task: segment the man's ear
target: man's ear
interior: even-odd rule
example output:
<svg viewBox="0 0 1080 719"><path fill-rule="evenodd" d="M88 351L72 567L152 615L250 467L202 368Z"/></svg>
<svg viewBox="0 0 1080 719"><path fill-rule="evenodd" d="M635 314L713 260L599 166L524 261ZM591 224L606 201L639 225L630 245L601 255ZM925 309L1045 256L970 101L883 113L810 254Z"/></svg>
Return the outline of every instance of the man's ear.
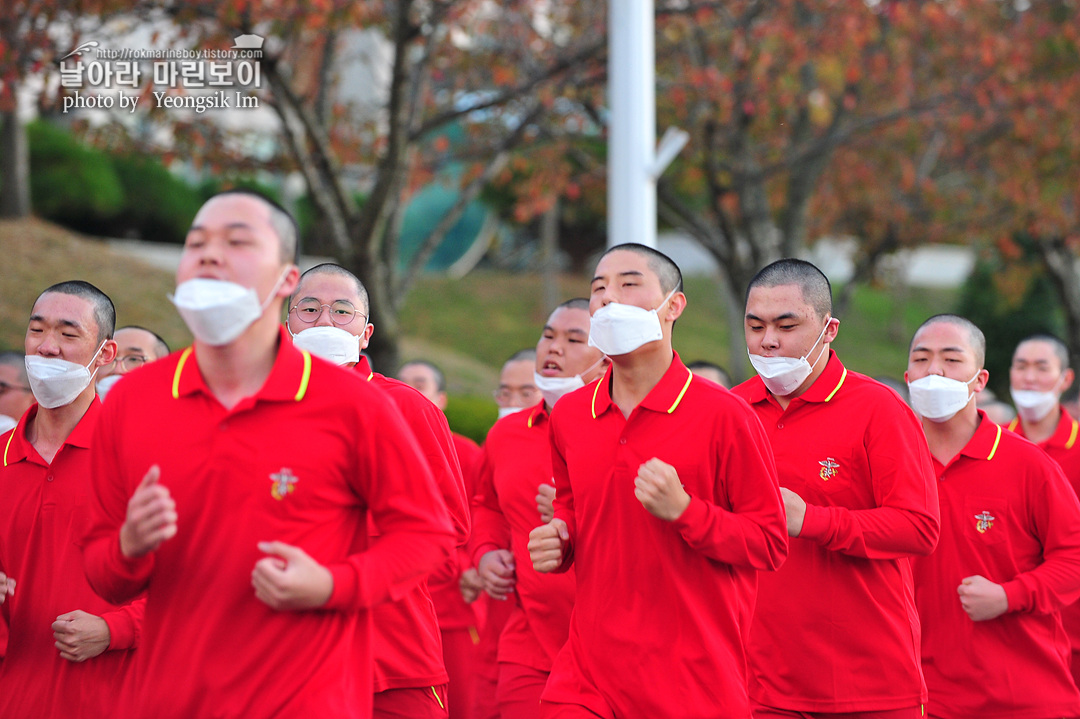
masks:
<svg viewBox="0 0 1080 719"><path fill-rule="evenodd" d="M111 364L115 359L118 352L118 346L114 339L107 339L104 343L95 361L95 367L99 368Z"/></svg>
<svg viewBox="0 0 1080 719"><path fill-rule="evenodd" d="M673 322L679 318L686 307L687 301L684 293L680 292L676 292L669 302L665 317L669 321Z"/></svg>

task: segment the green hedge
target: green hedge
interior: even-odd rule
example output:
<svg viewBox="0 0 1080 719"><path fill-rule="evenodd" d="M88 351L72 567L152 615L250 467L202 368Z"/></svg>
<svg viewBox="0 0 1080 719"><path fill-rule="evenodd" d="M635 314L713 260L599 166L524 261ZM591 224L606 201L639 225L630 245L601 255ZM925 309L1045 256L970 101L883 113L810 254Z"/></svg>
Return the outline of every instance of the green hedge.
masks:
<svg viewBox="0 0 1080 719"><path fill-rule="evenodd" d="M65 131L41 121L35 121L26 126L30 153L30 179L33 210L37 215L79 231L94 232L114 219L125 205L124 190L119 177L108 155L79 143L75 138Z"/></svg>
<svg viewBox="0 0 1080 719"><path fill-rule="evenodd" d="M493 399L489 396L449 396L447 407L445 412L450 426L453 431L466 436L479 443L483 443L488 431L497 419L498 411Z"/></svg>
<svg viewBox="0 0 1080 719"><path fill-rule="evenodd" d="M203 201L197 191L172 173L156 158L132 154L112 156L111 160L124 190L124 207L112 224L108 235L122 237L131 236L150 241L182 243L192 220Z"/></svg>

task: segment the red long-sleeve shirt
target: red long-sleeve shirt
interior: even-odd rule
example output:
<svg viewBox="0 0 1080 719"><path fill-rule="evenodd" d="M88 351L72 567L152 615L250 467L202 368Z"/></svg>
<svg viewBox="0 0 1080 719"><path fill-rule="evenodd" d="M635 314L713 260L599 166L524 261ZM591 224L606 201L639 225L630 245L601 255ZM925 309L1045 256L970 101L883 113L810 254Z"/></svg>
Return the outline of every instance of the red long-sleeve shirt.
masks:
<svg viewBox="0 0 1080 719"><path fill-rule="evenodd" d="M509 549L513 552L516 580L514 591L507 599L516 605L500 637L498 661L520 664L544 671L550 671L554 658L567 640L577 581L572 569L564 574L541 574L532 567L527 546L529 533L541 523L536 498L540 484L552 482L552 466L548 414L542 401L536 407L507 416L495 424L486 438L474 509L473 561L478 565L483 554L496 549Z"/></svg>
<svg viewBox="0 0 1080 719"><path fill-rule="evenodd" d="M745 402L716 384L695 378L676 355L664 376L627 419L611 400L612 369L600 380L561 398L551 417L556 516L566 521L570 535L561 568L575 567L579 586L568 641L556 659L542 700L582 705L603 717L626 719L677 716L685 718L749 717L745 648L755 598L758 571L777 569L787 553L786 521L768 441L759 422ZM653 517L634 496L634 481L641 464L655 457L674 466L692 502L675 522Z"/></svg>
<svg viewBox="0 0 1080 719"><path fill-rule="evenodd" d="M374 690L378 692L392 689L425 687L447 683L448 679L444 664L439 624L428 584L444 584L448 578L431 575L398 600L376 606L371 611L373 626L373 652L375 661ZM455 544L460 547L468 540L471 522L468 499L454 442L444 414L416 389L404 383L372 371L366 357L361 357L354 369L359 375L386 392L399 409L406 424L412 431L432 472L456 532ZM378 540L378 527L371 522L371 539ZM446 575L450 557L438 570Z"/></svg>
<svg viewBox="0 0 1080 719"><path fill-rule="evenodd" d="M444 502L413 436L388 396L362 378L297 350L282 333L273 369L260 391L226 410L207 388L191 348L134 372L113 390L94 439L95 522L84 547L84 567L95 590L114 601L148 590L143 642L137 656L135 693L128 716L184 719L197 716L370 717L371 674L356 667L370 667L370 642L354 628L361 609L402 597L447 557L455 539ZM262 555L256 544L270 539L296 545L332 572L334 583L330 600L317 611L275 611L255 597L250 574ZM171 491L179 518L177 534L145 557L127 560L119 550L118 534L131 494L153 464L161 466L160 483ZM366 543L368 513L383 533L376 543Z"/></svg>
<svg viewBox="0 0 1080 719"><path fill-rule="evenodd" d="M95 718L113 713L114 701L124 685L141 629L143 600L125 606L109 603L94 593L83 572L78 545L89 522L91 438L101 412L101 403L95 399L49 464L43 459L26 437L27 424L37 415L38 405L31 406L15 429L0 437L0 570L17 581L16 591L0 608L4 626L11 629L6 659L0 665L0 715L6 719ZM80 664L61 658L51 626L58 616L78 609L103 618L109 627L110 643L107 651Z"/></svg>
<svg viewBox="0 0 1080 719"><path fill-rule="evenodd" d="M922 662L929 693L928 716L1039 719L1080 715L1080 697L1069 670L1069 645L1058 610L1080 597L1080 503L1057 465L1039 448L994 424L980 411L980 425L964 449L945 466L933 460L939 483L942 524L940 543L933 555L913 561L917 607L923 621ZM1004 587L1008 603L1007 613L993 620L973 622L962 609L957 590L963 579L977 574Z"/></svg>
<svg viewBox="0 0 1080 719"><path fill-rule="evenodd" d="M846 712L879 711L917 706L927 698L919 663L919 620L915 610L909 556L930 554L936 543L940 524L935 477L921 424L896 393L874 380L846 369L832 350L824 370L814 383L784 410L757 376L732 390L751 404L769 436L781 485L798 494L808 504L800 536L790 540L789 557L779 572L761 575L758 600L749 646L751 697L767 706L806 712Z"/></svg>
<svg viewBox="0 0 1080 719"><path fill-rule="evenodd" d="M1080 495L1080 423L1068 413L1064 407L1060 407L1059 421L1053 436L1038 444L1061 468L1066 478L1075 491ZM1080 662L1077 657L1080 653L1080 602L1074 602L1061 609L1062 620L1071 642L1074 666ZM1025 436L1021 422L1017 417L1007 427L1021 436Z"/></svg>
<svg viewBox="0 0 1080 719"><path fill-rule="evenodd" d="M466 547L459 547L450 562L440 571L429 580L429 589L441 630L456 629L477 628L479 620L476 603L466 603L460 589L460 580L463 572L473 566ZM466 493L470 500L476 495L476 480L483 454L481 449L472 439L453 432L452 436L458 457L466 489ZM475 532L475 519L473 519L473 532Z"/></svg>

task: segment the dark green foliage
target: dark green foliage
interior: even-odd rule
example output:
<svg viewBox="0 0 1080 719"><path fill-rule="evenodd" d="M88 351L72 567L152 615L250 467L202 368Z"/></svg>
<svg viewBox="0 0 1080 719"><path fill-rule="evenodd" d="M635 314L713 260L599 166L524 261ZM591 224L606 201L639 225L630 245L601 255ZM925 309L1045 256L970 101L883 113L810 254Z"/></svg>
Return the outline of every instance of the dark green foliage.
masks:
<svg viewBox="0 0 1080 719"><path fill-rule="evenodd" d="M449 396L446 411L448 422L453 431L466 436L479 443L483 443L488 431L497 419L497 407L492 397L472 396Z"/></svg>
<svg viewBox="0 0 1080 719"><path fill-rule="evenodd" d="M124 207L113 222L113 229L106 234L121 237L129 237L158 242L182 243L192 220L202 201L195 189L167 170L158 159L138 155L117 155L111 159L124 191Z"/></svg>
<svg viewBox="0 0 1080 719"><path fill-rule="evenodd" d="M109 157L106 153L85 146L65 131L42 121L34 121L27 126L30 154L32 203L35 214L78 231L94 233L114 219L124 206L123 186Z"/></svg>
<svg viewBox="0 0 1080 719"><path fill-rule="evenodd" d="M1006 258L996 249L980 256L969 278L962 287L956 312L974 322L984 332L987 343L986 368L989 372L989 385L999 398L1007 399L1009 395L1009 371L1013 352L1019 341L1032 334L1045 333L1062 336L1063 318L1055 289L1043 270L1029 238L1019 236L1014 239L1019 249L1018 257Z"/></svg>

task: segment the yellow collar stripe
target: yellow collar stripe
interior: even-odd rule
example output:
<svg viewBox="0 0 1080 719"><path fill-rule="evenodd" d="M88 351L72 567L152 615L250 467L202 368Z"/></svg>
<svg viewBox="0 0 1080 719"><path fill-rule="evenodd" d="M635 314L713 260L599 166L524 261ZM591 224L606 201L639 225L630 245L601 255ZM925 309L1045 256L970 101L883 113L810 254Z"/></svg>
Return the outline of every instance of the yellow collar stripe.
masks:
<svg viewBox="0 0 1080 719"><path fill-rule="evenodd" d="M987 461L992 460L995 454L1002 435L1002 429L1000 425L996 425L997 434L992 448L989 454L986 459Z"/></svg>
<svg viewBox="0 0 1080 719"><path fill-rule="evenodd" d="M15 435L19 428L19 425L17 424L10 434L9 439L5 447L3 459L3 466L6 467L8 466L7 458L10 445Z"/></svg>
<svg viewBox="0 0 1080 719"><path fill-rule="evenodd" d="M1065 445L1065 449L1071 449L1075 443L1079 432L1080 432L1080 422L1073 418L1070 436Z"/></svg>
<svg viewBox="0 0 1080 719"><path fill-rule="evenodd" d="M593 419L596 419L597 417L595 405L598 392L599 392L600 387L604 380L604 377L601 377L601 379L597 381L597 385L594 391L592 399L592 408L591 410Z"/></svg>
<svg viewBox="0 0 1080 719"><path fill-rule="evenodd" d="M294 399L298 402L304 398L308 387L311 369L311 356L309 352L303 349L302 351L304 362L304 367L300 385Z"/></svg>
<svg viewBox="0 0 1080 719"><path fill-rule="evenodd" d="M179 399L179 384L183 369L188 359L192 352L192 347L188 347L182 354L178 362L174 375L172 386L172 395L174 399Z"/></svg>
<svg viewBox="0 0 1080 719"><path fill-rule="evenodd" d="M846 379L847 371L846 366L843 371L842 375L838 383L834 388L830 394L825 398L824 402L829 402L838 391L841 387Z"/></svg>
<svg viewBox="0 0 1080 719"><path fill-rule="evenodd" d="M668 408L667 413L670 414L675 410L682 400L692 381L693 377L692 373L688 368L688 377L682 389L672 405Z"/></svg>
<svg viewBox="0 0 1080 719"><path fill-rule="evenodd" d="M1015 431L1017 426L1020 421L1019 417L1014 417L1008 425L1008 429L1011 431ZM1075 427L1075 422L1074 425Z"/></svg>

